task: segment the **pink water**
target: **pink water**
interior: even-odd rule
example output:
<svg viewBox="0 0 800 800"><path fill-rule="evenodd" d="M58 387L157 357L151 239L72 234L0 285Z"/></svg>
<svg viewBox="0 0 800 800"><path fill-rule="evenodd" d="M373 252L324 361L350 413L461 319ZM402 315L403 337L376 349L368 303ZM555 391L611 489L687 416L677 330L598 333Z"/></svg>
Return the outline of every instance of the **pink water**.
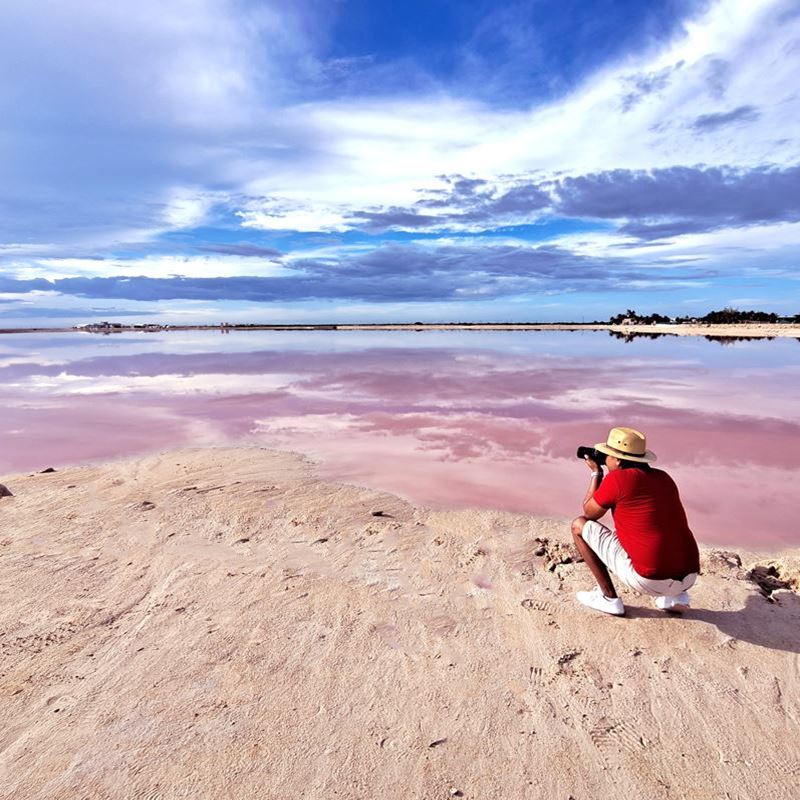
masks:
<svg viewBox="0 0 800 800"><path fill-rule="evenodd" d="M586 468L573 457L576 446L601 441L611 425L625 424L644 429L660 463L678 481L694 532L702 542L761 548L800 544L800 531L795 523L797 463L800 458L800 342L792 340L738 342L727 346L694 338L618 341L603 333L479 332L377 333L316 332L220 334L199 332L100 337L83 334L1 336L0 341L0 400L4 411L0 474L99 460L178 446L244 442L299 451L316 459L325 476L389 490L434 507L480 506L558 517L577 515L588 479Z"/></svg>

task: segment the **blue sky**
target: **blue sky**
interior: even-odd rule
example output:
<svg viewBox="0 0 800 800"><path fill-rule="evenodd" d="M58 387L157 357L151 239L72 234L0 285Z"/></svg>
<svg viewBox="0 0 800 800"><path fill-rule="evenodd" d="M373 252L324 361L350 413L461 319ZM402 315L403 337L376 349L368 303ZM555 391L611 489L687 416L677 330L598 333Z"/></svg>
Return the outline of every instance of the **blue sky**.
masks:
<svg viewBox="0 0 800 800"><path fill-rule="evenodd" d="M641 1L522 0L518 2L303 0L291 4L256 0L144 0L111 4L97 0L35 0L6 10L0 47L0 325L75 324L100 317L185 322L252 321L552 320L604 318L626 308L692 315L728 304L800 314L798 258L800 254L800 8L789 0Z"/></svg>

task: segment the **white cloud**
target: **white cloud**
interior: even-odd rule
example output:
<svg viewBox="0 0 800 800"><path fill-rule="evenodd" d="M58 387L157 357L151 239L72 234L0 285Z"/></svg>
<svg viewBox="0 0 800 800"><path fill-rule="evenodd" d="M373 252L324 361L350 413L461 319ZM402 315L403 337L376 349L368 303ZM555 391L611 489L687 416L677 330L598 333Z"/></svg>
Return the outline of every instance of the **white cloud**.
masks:
<svg viewBox="0 0 800 800"><path fill-rule="evenodd" d="M163 214L164 224L167 229L197 227L204 222L209 211L218 199L216 195L192 188L184 187L172 191L172 195L167 201Z"/></svg>
<svg viewBox="0 0 800 800"><path fill-rule="evenodd" d="M280 201L271 202L267 200L248 203L245 207L235 213L242 221L242 227L264 230L289 230L305 232L318 231L332 232L345 230L348 226L345 215L342 211L322 205L316 205L284 199Z"/></svg>
<svg viewBox="0 0 800 800"><path fill-rule="evenodd" d="M601 258L610 257L633 260L639 266L674 268L680 261L751 262L754 253L770 253L770 257L783 253L789 258L800 258L800 223L777 223L743 228L727 228L701 233L687 233L677 238L659 242L643 243L634 238L611 232L586 232L561 236L552 242L577 254Z"/></svg>
<svg viewBox="0 0 800 800"><path fill-rule="evenodd" d="M165 225L176 229L201 220L209 187L229 186L258 162L254 153L276 135L280 114L269 113L285 102L285 96L306 58L309 36L300 21L305 3L249 2L242 0L145 0L115 3L102 0L34 0L4 5L0 41L0 103L3 110L3 146L15 155L0 162L0 179L6 199L13 200L14 213L0 220L0 237L33 242L44 230L48 241L99 248L152 239Z"/></svg>
<svg viewBox="0 0 800 800"><path fill-rule="evenodd" d="M795 163L800 132L800 101L794 87L800 68L800 49L792 45L800 34L800 16L777 23L778 14L785 4L768 0L723 0L688 28L688 35L658 51L608 68L556 103L524 112L500 112L476 104L439 96L416 100L348 100L304 105L287 112L295 124L316 132L308 141L324 143L324 152L314 154L313 169L299 171L292 161L268 175L255 176L246 186L248 193L274 197L276 212L267 218L247 216L248 226L280 227L279 199L288 198L292 204L284 216L308 229L337 226L345 207L361 209L373 205L408 205L419 197L417 189L439 187L435 176L444 173L474 174L497 181L502 174L536 173L545 176L560 172L575 174L617 168L649 168L685 164L725 164L746 166L771 162L780 164ZM731 125L700 133L692 124L703 114L728 111L744 105L757 109L757 116L745 126ZM621 102L633 76L649 74L671 68L666 86L645 95L626 113ZM709 71L724 62L729 75L723 93Z"/></svg>
<svg viewBox="0 0 800 800"><path fill-rule="evenodd" d="M720 0L703 17L687 24L687 35L642 55L611 65L556 102L528 109L502 111L442 93L413 98L351 96L332 101L295 102L321 69L315 55L315 35L304 4L244 3L237 0L181 0L115 4L94 0L38 0L9 6L0 39L0 66L16 66L18 79L2 83L0 94L19 157L0 168L7 189L39 199L55 198L80 210L79 222L47 233L47 243L7 245L0 254L16 260L7 270L21 278L111 275L222 277L285 274L282 267L266 260L229 256L149 257L125 260L47 259L62 237L96 248L152 240L161 232L203 224L218 201L238 213L244 229L342 231L353 209L412 204L422 190L442 187L438 175L458 173L483 177L498 187L507 185L510 175L552 176L618 168L647 168L696 163L742 165L795 163L800 139L800 99L794 87L800 70L800 15L779 17L791 4L777 0ZM583 234L557 240L581 253L635 259L658 266L657 259L704 258L735 248L792 248L800 239L797 225L688 235L676 242L644 248L616 234ZM701 133L691 125L699 116L726 112L751 105L757 114L744 125L733 123ZM623 99L641 76L663 75L624 110ZM119 208L104 202L109 193L119 198Z"/></svg>
<svg viewBox="0 0 800 800"><path fill-rule="evenodd" d="M274 277L295 273L273 261L265 258L215 255L203 256L149 256L127 260L115 259L107 261L94 259L73 258L57 259L39 259L17 270L15 277L23 279L44 278L51 280L80 277L102 277L110 275L155 278L167 278L175 276L203 278L247 276Z"/></svg>
<svg viewBox="0 0 800 800"><path fill-rule="evenodd" d="M127 393L153 393L161 396L202 394L206 395L266 393L278 391L291 382L295 375L274 373L260 375L246 374L196 374L190 375L165 373L153 376L145 375L112 376L108 375L76 375L65 371L55 375L32 375L19 382L9 382L8 388L59 395L93 395Z"/></svg>

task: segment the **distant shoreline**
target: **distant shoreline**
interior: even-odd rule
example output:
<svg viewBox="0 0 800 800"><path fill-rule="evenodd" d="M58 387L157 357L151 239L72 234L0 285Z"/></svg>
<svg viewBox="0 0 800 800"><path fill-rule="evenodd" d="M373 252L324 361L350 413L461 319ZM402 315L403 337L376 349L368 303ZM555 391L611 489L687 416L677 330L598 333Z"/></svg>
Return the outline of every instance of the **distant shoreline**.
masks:
<svg viewBox="0 0 800 800"><path fill-rule="evenodd" d="M730 338L800 338L800 325L792 323L744 323L727 324L686 323L680 324L619 324L597 323L404 323L278 324L158 325L137 326L120 324L114 327L58 327L0 328L0 334L41 333L88 333L104 335L119 333L143 333L204 330L215 331L396 331L415 332L438 331L606 331L622 338L657 338L663 336L696 336Z"/></svg>

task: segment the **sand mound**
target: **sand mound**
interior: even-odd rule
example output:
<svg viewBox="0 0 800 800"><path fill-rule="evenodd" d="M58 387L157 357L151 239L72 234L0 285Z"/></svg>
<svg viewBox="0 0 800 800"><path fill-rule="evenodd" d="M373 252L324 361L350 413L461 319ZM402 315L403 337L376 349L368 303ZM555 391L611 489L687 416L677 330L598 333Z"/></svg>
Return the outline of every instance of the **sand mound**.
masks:
<svg viewBox="0 0 800 800"><path fill-rule="evenodd" d="M430 512L373 490L322 482L299 456L243 448L181 451L138 460L3 479L15 494L0 501L0 698L0 769L4 798L55 798L540 798L791 797L799 783L800 645L799 561L793 552L770 558L716 550L704 552L704 575L693 593L694 609L681 619L661 614L645 598L626 593L627 619L598 616L575 604L572 592L591 583L567 545L566 522L484 511ZM764 590L763 573L785 584Z"/></svg>

